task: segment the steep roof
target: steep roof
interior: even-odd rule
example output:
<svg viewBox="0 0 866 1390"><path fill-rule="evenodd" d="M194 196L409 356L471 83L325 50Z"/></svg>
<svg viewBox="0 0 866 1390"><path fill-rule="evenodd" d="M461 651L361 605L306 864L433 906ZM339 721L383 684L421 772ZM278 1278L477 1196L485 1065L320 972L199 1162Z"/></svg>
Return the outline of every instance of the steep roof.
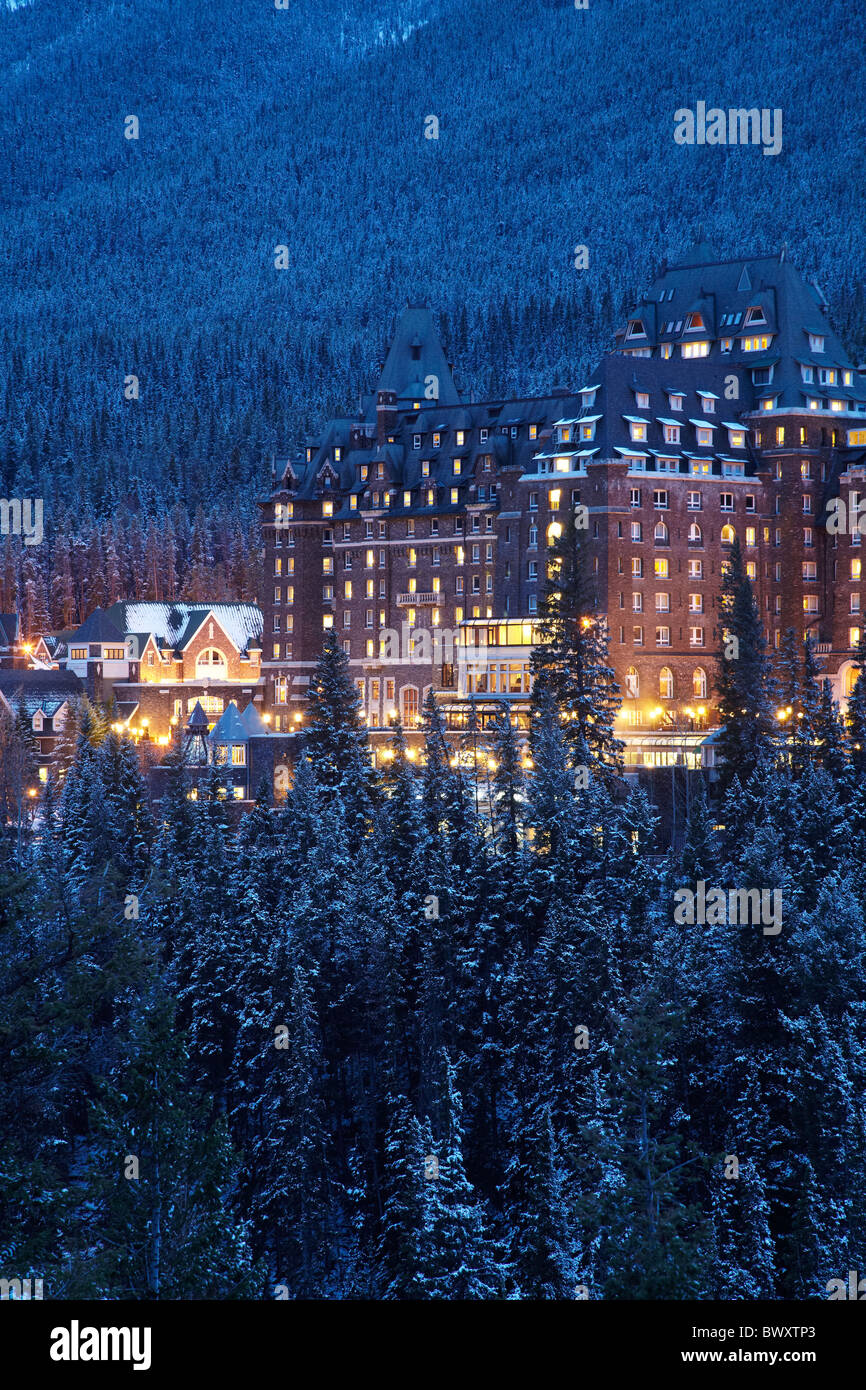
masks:
<svg viewBox="0 0 866 1390"><path fill-rule="evenodd" d="M189 717L186 727L187 730L193 733L206 733L208 729L209 723L208 719L202 708L200 701L197 701Z"/></svg>
<svg viewBox="0 0 866 1390"><path fill-rule="evenodd" d="M0 670L0 695L11 708L22 708L29 718L40 708L49 718L53 716L62 705L76 696L83 694L84 687L80 679L72 672L53 670L28 670Z"/></svg>
<svg viewBox="0 0 866 1390"><path fill-rule="evenodd" d="M75 631L72 637L73 642L118 642L122 644L124 640L124 632L117 624L113 611L119 606L114 605L110 610L104 610L100 608L95 609Z"/></svg>
<svg viewBox="0 0 866 1390"><path fill-rule="evenodd" d="M615 335L622 350L646 347L657 350L661 342L676 344L672 365L681 361L679 345L700 339L711 339L708 361L753 370L774 366L773 379L764 395L775 395L777 407L803 407L808 397L840 398L850 409L853 402L866 400L866 380L854 371L851 387L841 381L841 371L856 368L826 316L827 302L817 285L806 280L782 252L718 261L709 245L701 242L676 265L666 267L628 314L628 321L641 320L646 336L627 336L624 326ZM819 382L816 370L814 383L804 383L801 365L839 369L840 379L831 385ZM769 352L744 351L741 339L771 337ZM705 330L689 331L688 317L697 311L702 314ZM824 338L823 352L810 352L809 334ZM758 308L764 312L755 322L747 322L749 311ZM731 339L731 350L721 352L721 338Z"/></svg>
<svg viewBox="0 0 866 1390"><path fill-rule="evenodd" d="M2 613L0 617L0 644L11 647L18 639L20 635L20 619L18 613Z"/></svg>
<svg viewBox="0 0 866 1390"><path fill-rule="evenodd" d="M178 602L174 603L143 601L139 602L117 602L108 611L113 621L121 626L125 634L154 634L161 647L182 650L207 617L210 612L240 653L261 643L263 620L261 611L255 604L239 602L193 603Z"/></svg>
<svg viewBox="0 0 866 1390"><path fill-rule="evenodd" d="M235 702L231 700L209 735L209 742L214 743L246 743L251 735L241 717Z"/></svg>
<svg viewBox="0 0 866 1390"><path fill-rule="evenodd" d="M414 399L425 400L425 382L431 375L437 379L439 403L452 406L461 400L434 325L432 313L427 307L407 305L399 317L392 342L385 360L377 387L378 391L394 391L399 402Z"/></svg>
<svg viewBox="0 0 866 1390"><path fill-rule="evenodd" d="M251 737L269 736L271 732L252 700L240 714L240 718Z"/></svg>

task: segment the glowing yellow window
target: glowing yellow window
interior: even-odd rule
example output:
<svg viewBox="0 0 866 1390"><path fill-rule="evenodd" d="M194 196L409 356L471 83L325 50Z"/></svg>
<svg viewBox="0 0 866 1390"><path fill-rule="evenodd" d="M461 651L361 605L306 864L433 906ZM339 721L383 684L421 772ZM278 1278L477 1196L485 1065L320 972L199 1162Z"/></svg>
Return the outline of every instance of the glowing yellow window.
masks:
<svg viewBox="0 0 866 1390"><path fill-rule="evenodd" d="M746 527L746 547L754 547L756 544L756 527Z"/></svg>
<svg viewBox="0 0 866 1390"><path fill-rule="evenodd" d="M560 489L552 489L549 493L549 506L551 510L558 510L560 505L561 493Z"/></svg>
<svg viewBox="0 0 866 1390"><path fill-rule="evenodd" d="M451 488L450 493L451 505L458 506L459 498L459 490L456 488Z"/></svg>
<svg viewBox="0 0 866 1390"><path fill-rule="evenodd" d="M417 591L417 580L414 576L409 578L409 593L414 595Z"/></svg>
<svg viewBox="0 0 866 1390"><path fill-rule="evenodd" d="M366 567L370 568L374 566L375 560L374 552L371 548L366 551Z"/></svg>
<svg viewBox="0 0 866 1390"><path fill-rule="evenodd" d="M344 586L344 595L345 599L350 600L352 597L352 581L345 581Z"/></svg>
<svg viewBox="0 0 866 1390"><path fill-rule="evenodd" d="M333 501L325 500L322 505L322 511L323 517L333 517L334 507Z"/></svg>
<svg viewBox="0 0 866 1390"><path fill-rule="evenodd" d="M656 578L665 579L669 578L669 562L667 558L656 558L654 562L654 573Z"/></svg>
<svg viewBox="0 0 866 1390"><path fill-rule="evenodd" d="M410 567L415 567L417 564L417 553L414 548L410 548L408 554L408 563Z"/></svg>
<svg viewBox="0 0 866 1390"><path fill-rule="evenodd" d="M404 491L403 496L403 504L406 508L410 507L411 503L411 491Z"/></svg>
<svg viewBox="0 0 866 1390"><path fill-rule="evenodd" d="M435 576L432 581L432 592L438 594L440 591L441 582L439 577Z"/></svg>

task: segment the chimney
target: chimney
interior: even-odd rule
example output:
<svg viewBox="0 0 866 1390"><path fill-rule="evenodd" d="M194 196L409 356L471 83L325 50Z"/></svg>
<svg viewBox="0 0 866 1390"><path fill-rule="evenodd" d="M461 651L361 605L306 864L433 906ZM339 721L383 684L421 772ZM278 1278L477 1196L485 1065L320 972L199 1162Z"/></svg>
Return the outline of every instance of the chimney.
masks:
<svg viewBox="0 0 866 1390"><path fill-rule="evenodd" d="M388 435L392 433L396 427L397 414L396 407L396 392L380 390L377 394L377 443L380 447L385 443Z"/></svg>

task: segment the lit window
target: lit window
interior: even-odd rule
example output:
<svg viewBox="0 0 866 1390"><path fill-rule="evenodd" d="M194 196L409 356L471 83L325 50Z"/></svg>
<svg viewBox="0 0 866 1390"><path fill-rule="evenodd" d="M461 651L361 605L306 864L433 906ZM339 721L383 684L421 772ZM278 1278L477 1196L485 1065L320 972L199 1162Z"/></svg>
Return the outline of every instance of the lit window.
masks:
<svg viewBox="0 0 866 1390"><path fill-rule="evenodd" d="M657 557L654 561L654 570L655 578L660 579L667 579L669 576L669 559Z"/></svg>

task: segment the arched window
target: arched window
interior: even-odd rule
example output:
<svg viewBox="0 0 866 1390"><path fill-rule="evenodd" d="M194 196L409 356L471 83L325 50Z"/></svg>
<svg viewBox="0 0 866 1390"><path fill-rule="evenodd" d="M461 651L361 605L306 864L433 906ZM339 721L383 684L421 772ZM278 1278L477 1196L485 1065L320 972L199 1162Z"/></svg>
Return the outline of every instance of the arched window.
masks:
<svg viewBox="0 0 866 1390"><path fill-rule="evenodd" d="M707 678L706 671L702 668L696 668L693 673L693 694L696 699L707 699Z"/></svg>
<svg viewBox="0 0 866 1390"><path fill-rule="evenodd" d="M659 519L656 524L654 530L654 539L657 544L669 544L669 530L667 525L663 519Z"/></svg>
<svg viewBox="0 0 866 1390"><path fill-rule="evenodd" d="M733 526L728 523L721 528L721 540L722 544L733 544L735 537L735 531Z"/></svg>
<svg viewBox="0 0 866 1390"><path fill-rule="evenodd" d="M859 674L860 668L852 663L844 670L843 677L843 689L845 698L850 699L853 694Z"/></svg>
<svg viewBox="0 0 866 1390"><path fill-rule="evenodd" d="M688 540L690 545L702 545L702 533L700 525L694 521L689 525Z"/></svg>
<svg viewBox="0 0 866 1390"><path fill-rule="evenodd" d="M659 694L660 698L667 699L673 698L674 688L673 674L670 668L664 667L660 670L659 681Z"/></svg>
<svg viewBox="0 0 866 1390"><path fill-rule="evenodd" d="M637 670L633 665L627 668L625 679L625 693L627 697L635 699L639 697L639 676Z"/></svg>
<svg viewBox="0 0 866 1390"><path fill-rule="evenodd" d="M562 525L557 521L553 521L547 529L547 545L551 547L562 534Z"/></svg>
<svg viewBox="0 0 866 1390"><path fill-rule="evenodd" d="M415 725L419 710L418 689L413 686L404 686L401 691L402 721L404 725Z"/></svg>
<svg viewBox="0 0 866 1390"><path fill-rule="evenodd" d="M221 651L215 648L207 648L198 654L196 662L196 677L202 677L222 679L227 679L227 660Z"/></svg>

